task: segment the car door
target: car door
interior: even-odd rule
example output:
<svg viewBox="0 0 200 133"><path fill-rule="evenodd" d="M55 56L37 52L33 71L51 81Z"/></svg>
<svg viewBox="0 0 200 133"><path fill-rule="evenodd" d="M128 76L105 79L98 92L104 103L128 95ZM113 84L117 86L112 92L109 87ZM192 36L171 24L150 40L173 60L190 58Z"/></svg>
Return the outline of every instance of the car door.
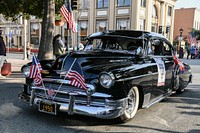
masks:
<svg viewBox="0 0 200 133"><path fill-rule="evenodd" d="M171 86L172 76L174 68L173 52L172 45L166 40L162 40L162 43L163 47L162 45L163 50L162 48L163 58L162 56L163 62L164 60L166 74L165 79L165 91L169 91L168 90Z"/></svg>
<svg viewBox="0 0 200 133"><path fill-rule="evenodd" d="M167 91L165 86L168 84L166 79L168 79L169 75L168 66L166 68L166 65L168 65L168 61L168 57L164 55L163 50L163 42L162 38L156 38L151 41L152 43L152 48L153 52L152 63L154 63L153 68L152 66L153 78L152 85L153 89L152 94L154 98L162 97L163 94Z"/></svg>
<svg viewBox="0 0 200 133"><path fill-rule="evenodd" d="M159 66L158 63L161 62L161 63L163 62L163 65L161 66L164 66L164 62L162 60L162 56L161 53L157 53L161 51L162 50L158 50L162 48L160 48L159 40L154 40L150 39L148 43L147 53L149 58L149 60L151 63L151 71L150 69L149 74L151 73L151 101L153 102L155 100L164 93L164 89L163 85L160 85L161 80L159 80L159 76L160 76L158 72L159 68L158 70ZM155 52L155 46L158 49L157 52Z"/></svg>

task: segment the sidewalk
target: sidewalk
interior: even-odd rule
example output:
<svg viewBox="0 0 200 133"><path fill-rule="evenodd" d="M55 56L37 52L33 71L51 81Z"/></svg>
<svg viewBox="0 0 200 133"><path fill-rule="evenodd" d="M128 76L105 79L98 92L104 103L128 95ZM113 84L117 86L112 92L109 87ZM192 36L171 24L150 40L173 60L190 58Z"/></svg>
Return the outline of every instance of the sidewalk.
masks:
<svg viewBox="0 0 200 133"><path fill-rule="evenodd" d="M8 58L7 60L10 64L11 62L11 68L12 72L20 72L21 71L21 67L25 64L31 61L32 60L28 60L16 59L12 59Z"/></svg>
<svg viewBox="0 0 200 133"><path fill-rule="evenodd" d="M9 63L11 63L11 68L12 72L17 72L15 71L20 72L21 71L21 67L25 64L29 62L31 62L31 60L24 60L23 58L23 54L21 53L7 53L7 54L6 58Z"/></svg>

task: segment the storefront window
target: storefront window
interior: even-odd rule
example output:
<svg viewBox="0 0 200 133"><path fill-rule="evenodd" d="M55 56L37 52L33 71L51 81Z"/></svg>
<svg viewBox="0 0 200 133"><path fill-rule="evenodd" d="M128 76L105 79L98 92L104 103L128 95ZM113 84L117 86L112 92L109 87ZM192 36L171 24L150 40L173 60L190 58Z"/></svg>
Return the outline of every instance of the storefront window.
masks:
<svg viewBox="0 0 200 133"><path fill-rule="evenodd" d="M119 30L123 30L130 29L130 20L128 19L117 19L117 29Z"/></svg>
<svg viewBox="0 0 200 133"><path fill-rule="evenodd" d="M30 44L34 44L34 46L38 45L39 47L39 35L40 37L39 32L39 25L40 23L31 22L30 31Z"/></svg>
<svg viewBox="0 0 200 133"><path fill-rule="evenodd" d="M153 32L157 32L157 24L156 23L152 23L151 30Z"/></svg>
<svg viewBox="0 0 200 133"><path fill-rule="evenodd" d="M145 19L140 19L140 30L145 30Z"/></svg>
<svg viewBox="0 0 200 133"><path fill-rule="evenodd" d="M97 8L107 8L108 6L108 0L97 0Z"/></svg>
<svg viewBox="0 0 200 133"><path fill-rule="evenodd" d="M168 9L168 16L172 16L172 7L169 6Z"/></svg>
<svg viewBox="0 0 200 133"><path fill-rule="evenodd" d="M130 0L118 0L117 3L118 6L130 6Z"/></svg>
<svg viewBox="0 0 200 133"><path fill-rule="evenodd" d="M157 18L157 10L155 6L156 5L153 5L152 10L152 16L153 18Z"/></svg>
<svg viewBox="0 0 200 133"><path fill-rule="evenodd" d="M146 0L141 0L141 7L146 7Z"/></svg>
<svg viewBox="0 0 200 133"><path fill-rule="evenodd" d="M96 22L96 29L97 33L99 31L104 31L108 29L108 21L106 20L99 20L97 21Z"/></svg>
<svg viewBox="0 0 200 133"><path fill-rule="evenodd" d="M87 35L88 26L87 28L88 25L88 21L81 21L79 22L80 26L80 42L84 44L85 44L85 38Z"/></svg>

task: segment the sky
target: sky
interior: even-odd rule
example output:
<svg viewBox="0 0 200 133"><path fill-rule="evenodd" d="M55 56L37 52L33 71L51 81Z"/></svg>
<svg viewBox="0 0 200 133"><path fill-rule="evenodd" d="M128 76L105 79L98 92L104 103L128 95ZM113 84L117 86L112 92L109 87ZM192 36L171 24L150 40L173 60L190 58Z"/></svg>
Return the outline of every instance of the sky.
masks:
<svg viewBox="0 0 200 133"><path fill-rule="evenodd" d="M195 7L199 9L200 9L200 0L177 0L175 6L176 9L185 8L190 8Z"/></svg>

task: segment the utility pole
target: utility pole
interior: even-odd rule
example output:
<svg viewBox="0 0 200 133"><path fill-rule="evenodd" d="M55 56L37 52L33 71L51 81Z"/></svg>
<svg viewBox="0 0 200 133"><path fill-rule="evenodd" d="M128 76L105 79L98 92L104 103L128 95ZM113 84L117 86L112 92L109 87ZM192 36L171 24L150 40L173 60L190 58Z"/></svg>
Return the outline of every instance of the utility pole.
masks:
<svg viewBox="0 0 200 133"><path fill-rule="evenodd" d="M23 34L24 38L24 56L23 54L24 58L22 59L27 60L27 56L26 45L27 40L25 39L27 38L26 35L26 30L27 22L25 14L24 17L24 30Z"/></svg>
<svg viewBox="0 0 200 133"><path fill-rule="evenodd" d="M71 7L74 12L73 11L75 26L76 26L76 30L77 30L77 18L76 17L78 14L78 10L77 12L78 6L78 1L76 0L71 0ZM78 41L78 31L77 31L75 33L74 31L73 40L73 44L74 44L73 46L75 49L74 48L75 52L78 48L77 43L78 43L77 39Z"/></svg>

